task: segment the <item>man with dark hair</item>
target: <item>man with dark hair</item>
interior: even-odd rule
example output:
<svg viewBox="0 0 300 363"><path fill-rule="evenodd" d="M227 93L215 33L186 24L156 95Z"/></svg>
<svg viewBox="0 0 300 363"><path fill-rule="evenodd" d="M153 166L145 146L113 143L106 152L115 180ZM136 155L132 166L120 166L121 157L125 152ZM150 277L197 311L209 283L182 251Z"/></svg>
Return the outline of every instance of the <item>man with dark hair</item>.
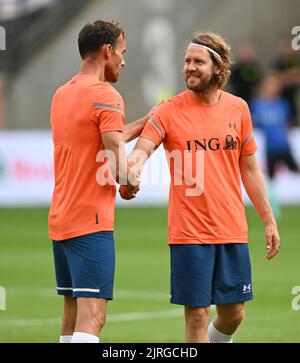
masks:
<svg viewBox="0 0 300 363"><path fill-rule="evenodd" d="M83 60L87 55L97 52L104 44L111 44L114 48L120 36L122 36L124 40L126 38L124 30L117 23L101 21L101 20L93 23L89 23L85 25L79 34L78 40L79 52Z"/></svg>
<svg viewBox="0 0 300 363"><path fill-rule="evenodd" d="M277 226L265 192L263 177L255 157L256 147L249 110L245 101L222 90L230 75L230 47L220 35L209 33L195 33L186 50L183 72L188 89L158 107L146 125L129 160L134 174L139 175L144 164L154 150L162 143L168 156L173 155L169 163L171 178L169 209L169 240L171 260L171 303L185 305L186 342L232 342L232 336L243 319L245 301L253 299L251 269L248 247L247 224L241 190L241 179L258 213L265 224L266 246L268 250L267 258L271 259L277 254L280 244ZM215 304L217 315L208 327L210 308L210 304ZM130 194L123 185L120 189L120 195L127 198Z"/></svg>
<svg viewBox="0 0 300 363"><path fill-rule="evenodd" d="M55 92L51 106L51 125L53 133L55 176L55 185L49 217L49 234L53 242L53 246L57 286L57 293L64 296L64 306L60 342L99 342L99 334L105 322L107 301L113 299L113 290L115 259L113 231L114 227L114 213L116 188L114 183L106 183L99 172L99 160L103 169L108 162L107 158L99 158L99 151L108 151L109 163L115 158L116 166L115 180L127 180L127 161L124 143L138 136L146 123L147 117L125 126L124 105L122 97L108 82L116 82L125 63L126 40L124 32L120 26L111 22L97 21L88 24L80 31L78 43L82 61L80 72ZM127 186L133 198L138 188L127 182Z"/></svg>

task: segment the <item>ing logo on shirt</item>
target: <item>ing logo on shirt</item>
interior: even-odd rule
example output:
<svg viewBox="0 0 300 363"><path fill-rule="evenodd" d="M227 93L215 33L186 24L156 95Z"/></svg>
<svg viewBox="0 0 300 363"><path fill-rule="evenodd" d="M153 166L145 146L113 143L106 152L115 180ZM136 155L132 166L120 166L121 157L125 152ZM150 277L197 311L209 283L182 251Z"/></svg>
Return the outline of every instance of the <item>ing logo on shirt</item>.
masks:
<svg viewBox="0 0 300 363"><path fill-rule="evenodd" d="M221 145L220 139L218 138L204 139L206 138L199 140L192 140L186 141L187 149L188 152L203 150L206 151L210 150L215 151L219 150L222 146L223 146L223 150L236 150L238 147L238 141L233 136L228 134L225 138L225 145Z"/></svg>

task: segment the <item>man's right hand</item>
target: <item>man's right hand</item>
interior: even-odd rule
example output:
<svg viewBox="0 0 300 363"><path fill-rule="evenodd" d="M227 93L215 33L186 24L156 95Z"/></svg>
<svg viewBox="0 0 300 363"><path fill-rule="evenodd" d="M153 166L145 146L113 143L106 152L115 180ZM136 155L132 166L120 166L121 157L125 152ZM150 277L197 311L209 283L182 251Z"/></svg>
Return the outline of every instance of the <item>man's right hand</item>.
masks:
<svg viewBox="0 0 300 363"><path fill-rule="evenodd" d="M119 193L122 199L126 200L130 200L136 197L136 194L139 190L139 186L130 186L130 187L123 185L121 185L119 189Z"/></svg>

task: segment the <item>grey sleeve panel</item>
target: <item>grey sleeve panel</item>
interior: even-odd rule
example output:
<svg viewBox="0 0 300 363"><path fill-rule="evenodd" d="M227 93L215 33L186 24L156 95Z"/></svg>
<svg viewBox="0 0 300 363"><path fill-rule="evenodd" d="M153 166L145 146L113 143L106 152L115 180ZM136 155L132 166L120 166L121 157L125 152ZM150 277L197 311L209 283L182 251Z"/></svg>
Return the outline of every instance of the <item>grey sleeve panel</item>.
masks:
<svg viewBox="0 0 300 363"><path fill-rule="evenodd" d="M122 114L123 116L124 114L124 113L122 109L115 106L112 106L104 104L94 102L92 107L105 109L109 110L116 111Z"/></svg>
<svg viewBox="0 0 300 363"><path fill-rule="evenodd" d="M250 141L253 136L253 131L244 141L241 146L242 146L242 147Z"/></svg>
<svg viewBox="0 0 300 363"><path fill-rule="evenodd" d="M162 139L163 137L164 139L164 133L160 127L153 119L149 119L149 121L154 127L155 125L155 127L159 133Z"/></svg>

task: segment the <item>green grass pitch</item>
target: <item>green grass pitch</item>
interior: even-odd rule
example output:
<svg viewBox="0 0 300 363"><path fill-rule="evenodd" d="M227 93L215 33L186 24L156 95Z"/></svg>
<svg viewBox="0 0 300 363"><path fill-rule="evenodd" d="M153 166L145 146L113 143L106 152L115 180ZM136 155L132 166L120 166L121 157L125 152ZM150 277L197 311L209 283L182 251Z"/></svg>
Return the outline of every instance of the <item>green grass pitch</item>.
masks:
<svg viewBox="0 0 300 363"><path fill-rule="evenodd" d="M167 208L118 208L116 214L116 253L115 300L108 305L108 321L101 334L101 342L183 342L184 336L183 307L169 304L169 254L167 242ZM63 299L56 295L51 243L47 235L47 209L0 209L0 285L6 289L6 310L0 311L0 342L57 342L60 332L60 318ZM272 261L266 261L263 225L252 208L247 210L253 273L253 281L255 300L246 304L246 317L235 338L235 342L300 342L300 311L292 310L292 288L300 285L300 268L299 223L300 207L285 207L283 211L283 216L280 226L282 245L279 255Z"/></svg>

